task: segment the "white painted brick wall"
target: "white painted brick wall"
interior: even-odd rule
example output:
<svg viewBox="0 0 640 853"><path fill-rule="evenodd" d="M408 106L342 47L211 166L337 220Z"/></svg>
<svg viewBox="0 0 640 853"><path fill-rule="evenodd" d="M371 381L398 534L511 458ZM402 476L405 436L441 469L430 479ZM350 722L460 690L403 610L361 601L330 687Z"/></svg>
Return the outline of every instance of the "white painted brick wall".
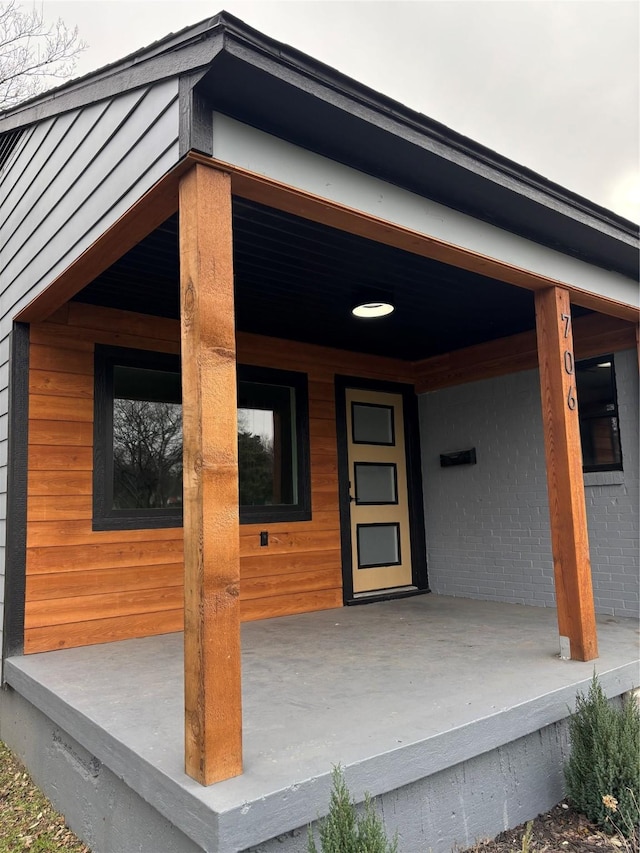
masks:
<svg viewBox="0 0 640 853"><path fill-rule="evenodd" d="M420 396L420 410L429 584L435 593L550 607L555 604L538 371L533 370L446 389ZM639 538L638 370L636 353L632 350L616 354L615 361L624 472L585 475L585 489L596 612L618 616L639 616ZM439 454L476 447L477 465L440 468Z"/></svg>

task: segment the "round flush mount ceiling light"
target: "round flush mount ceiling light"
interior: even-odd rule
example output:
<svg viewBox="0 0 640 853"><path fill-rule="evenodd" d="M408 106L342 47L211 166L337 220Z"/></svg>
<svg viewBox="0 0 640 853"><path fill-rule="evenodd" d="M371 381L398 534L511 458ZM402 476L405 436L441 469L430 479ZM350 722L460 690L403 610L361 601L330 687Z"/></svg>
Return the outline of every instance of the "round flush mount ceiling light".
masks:
<svg viewBox="0 0 640 853"><path fill-rule="evenodd" d="M602 362L597 364L597 367L600 368L607 368L611 367L611 362L609 361L605 362Z"/></svg>
<svg viewBox="0 0 640 853"><path fill-rule="evenodd" d="M357 317L362 318L374 318L386 316L392 313L395 309L394 305L386 301L380 300L378 301L366 301L360 302L352 307L352 314Z"/></svg>

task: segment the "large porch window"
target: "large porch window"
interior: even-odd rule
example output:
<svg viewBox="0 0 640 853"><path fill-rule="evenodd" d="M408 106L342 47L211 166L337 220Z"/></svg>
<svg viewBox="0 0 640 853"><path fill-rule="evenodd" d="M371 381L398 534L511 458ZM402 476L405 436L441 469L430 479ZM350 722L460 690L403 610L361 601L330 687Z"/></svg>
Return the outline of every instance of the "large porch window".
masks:
<svg viewBox="0 0 640 853"><path fill-rule="evenodd" d="M182 412L180 362L177 356L97 345L95 359L94 453L94 530L127 529L178 526L182 525ZM310 482L308 440L308 403L306 374L239 365L238 370L238 435L240 519L243 524L310 519Z"/></svg>

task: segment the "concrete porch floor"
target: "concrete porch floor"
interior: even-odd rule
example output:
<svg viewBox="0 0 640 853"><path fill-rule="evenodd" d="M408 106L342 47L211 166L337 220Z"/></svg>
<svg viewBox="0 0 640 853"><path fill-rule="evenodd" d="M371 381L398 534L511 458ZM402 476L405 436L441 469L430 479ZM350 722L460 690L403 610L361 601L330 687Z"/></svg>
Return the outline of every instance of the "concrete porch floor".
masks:
<svg viewBox="0 0 640 853"><path fill-rule="evenodd" d="M607 692L613 696L639 685L637 621L598 617L600 656L596 662L561 661L558 657L556 613L549 609L429 595L243 624L244 775L203 789L183 772L183 685L182 634L175 634L12 658L6 662L5 677L10 686L67 732L204 850L239 851L308 823L327 810L331 765L342 763L351 792L359 802L366 790L376 797L484 753L566 717L577 689L586 690L595 667Z"/></svg>

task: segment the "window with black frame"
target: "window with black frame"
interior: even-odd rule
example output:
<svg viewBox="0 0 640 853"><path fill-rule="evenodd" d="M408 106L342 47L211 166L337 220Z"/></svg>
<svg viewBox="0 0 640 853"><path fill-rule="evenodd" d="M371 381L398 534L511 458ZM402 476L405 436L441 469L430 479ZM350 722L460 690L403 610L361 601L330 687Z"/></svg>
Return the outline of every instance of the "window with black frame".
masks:
<svg viewBox="0 0 640 853"><path fill-rule="evenodd" d="M94 529L126 529L182 525L182 413L180 363L176 356L110 347L97 346L95 358L94 467ZM300 373L238 366L238 436L240 519L243 523L307 519L311 517L308 442L308 401L306 376Z"/></svg>
<svg viewBox="0 0 640 853"><path fill-rule="evenodd" d="M311 518L307 378L302 373L238 365L238 451L240 518L245 523L271 521L307 520Z"/></svg>
<svg viewBox="0 0 640 853"><path fill-rule="evenodd" d="M576 362L576 379L583 460L583 471L590 472L622 470L622 458L613 354Z"/></svg>

